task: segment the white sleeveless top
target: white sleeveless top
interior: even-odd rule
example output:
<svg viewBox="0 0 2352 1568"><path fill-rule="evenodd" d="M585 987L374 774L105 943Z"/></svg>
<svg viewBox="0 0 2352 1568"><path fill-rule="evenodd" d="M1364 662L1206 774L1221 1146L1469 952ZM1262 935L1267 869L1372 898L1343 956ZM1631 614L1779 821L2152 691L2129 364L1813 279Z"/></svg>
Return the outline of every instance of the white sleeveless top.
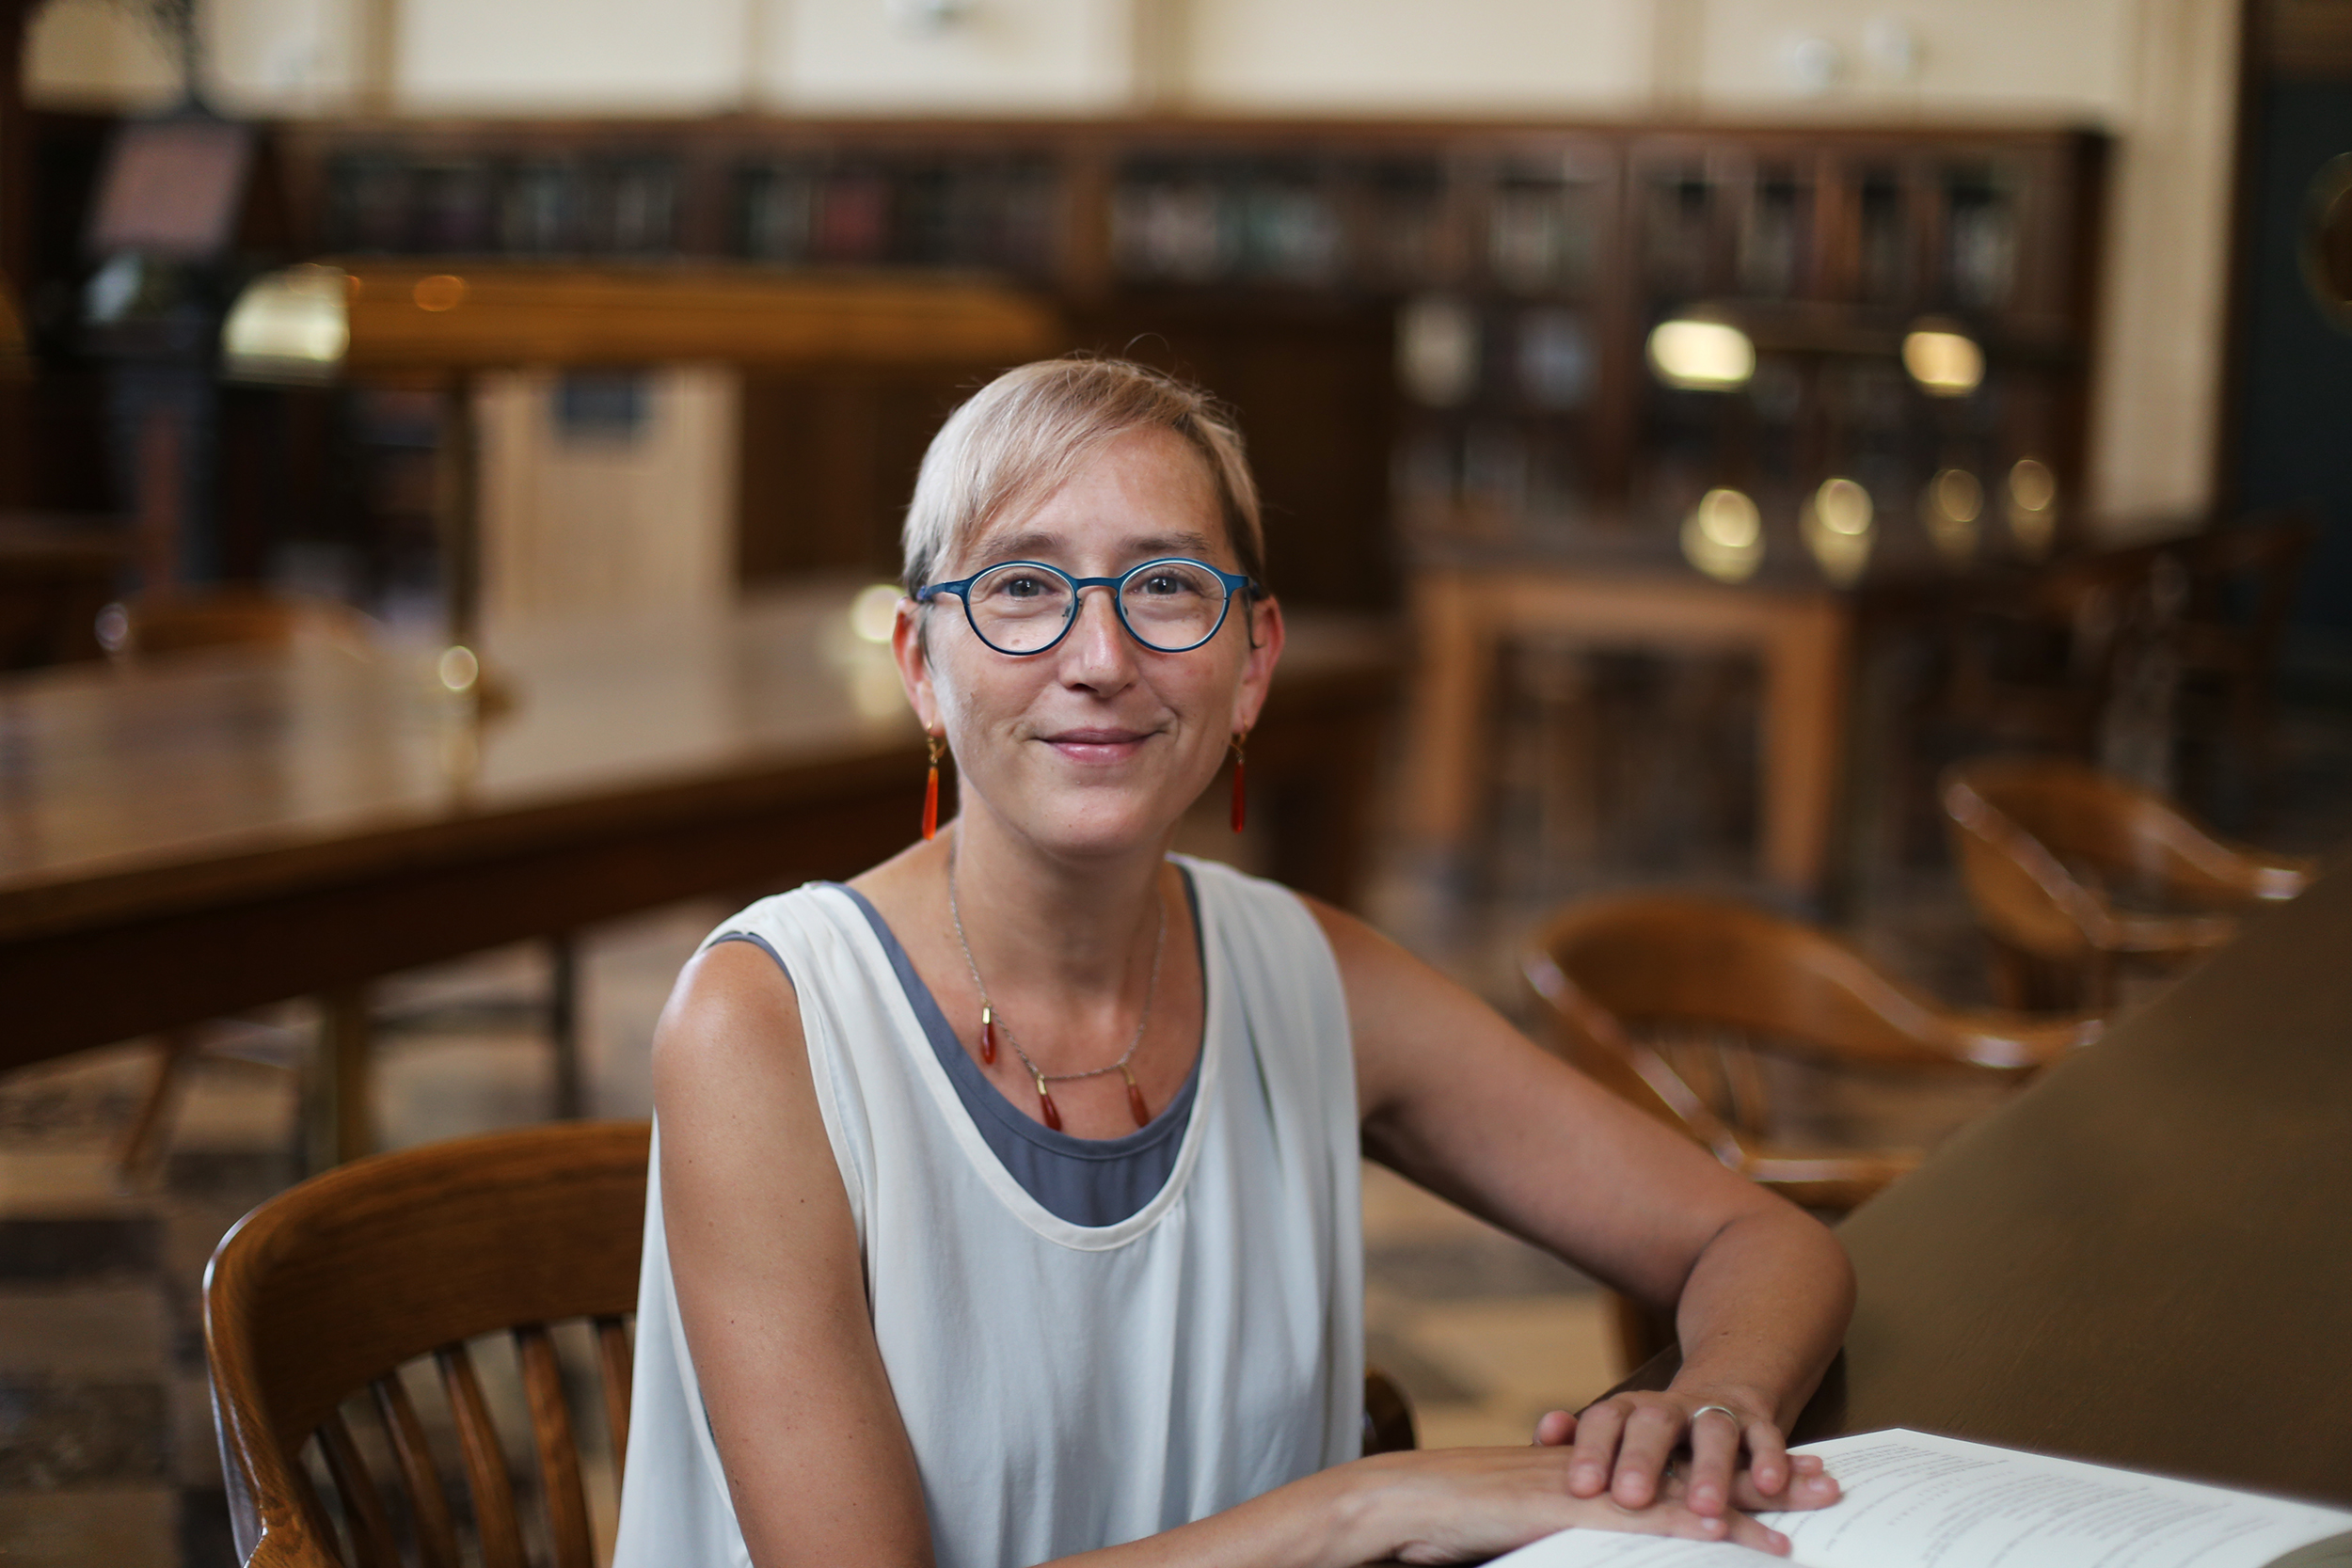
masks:
<svg viewBox="0 0 2352 1568"><path fill-rule="evenodd" d="M1197 891L1205 966L1206 1013L1197 1101L1168 1184L1131 1218L1095 1228L1061 1220L1028 1195L995 1158L960 1101L866 918L844 892L816 885L757 902L712 934L755 933L781 958L794 984L817 1095L856 1224L874 1331L917 1463L939 1568L1017 1568L1161 1532L1360 1453L1362 1364L1359 1146L1352 1047L1338 968L1319 925L1293 894L1212 863L1187 861ZM663 1236L657 1132L647 1204L630 1427L614 1568L692 1568L749 1562L683 1334Z"/></svg>

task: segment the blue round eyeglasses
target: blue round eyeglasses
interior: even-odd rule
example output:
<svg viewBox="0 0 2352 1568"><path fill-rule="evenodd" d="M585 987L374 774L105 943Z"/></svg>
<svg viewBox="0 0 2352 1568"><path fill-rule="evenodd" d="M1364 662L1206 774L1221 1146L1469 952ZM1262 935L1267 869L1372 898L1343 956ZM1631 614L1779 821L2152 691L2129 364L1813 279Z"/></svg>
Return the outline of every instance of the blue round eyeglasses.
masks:
<svg viewBox="0 0 2352 1568"><path fill-rule="evenodd" d="M1263 590L1252 578L1187 558L1163 558L1145 562L1116 577L1077 578L1041 562L1017 561L999 563L966 578L926 585L914 593L916 602L927 605L942 594L958 595L974 632L993 650L1016 657L1041 654L1057 645L1074 625L1083 589L1110 588L1120 621L1138 642L1157 652L1179 653L1201 646L1219 631L1236 592L1261 597Z"/></svg>

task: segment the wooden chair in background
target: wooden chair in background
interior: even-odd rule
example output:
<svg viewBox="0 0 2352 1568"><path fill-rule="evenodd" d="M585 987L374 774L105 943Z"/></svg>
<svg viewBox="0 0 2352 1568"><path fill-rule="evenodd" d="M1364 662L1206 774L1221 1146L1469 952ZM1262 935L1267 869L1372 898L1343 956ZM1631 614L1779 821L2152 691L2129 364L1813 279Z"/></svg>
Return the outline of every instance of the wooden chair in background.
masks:
<svg viewBox="0 0 2352 1568"><path fill-rule="evenodd" d="M2026 749L2093 759L2118 724L2151 730L2144 745L2168 754L2185 738L2202 750L2215 794L2221 757L2231 757L2258 783L2275 768L2274 690L2280 637L2291 614L2299 571L2318 530L2308 511L2289 510L2257 514L2189 535L2067 556L2017 576L1993 576L1954 601L1947 629L1947 678L1938 705L1945 718L1974 737L1974 748Z"/></svg>
<svg viewBox="0 0 2352 1568"><path fill-rule="evenodd" d="M1947 1008L1890 977L1848 944L1818 929L1730 900L1675 895L1637 895L1591 900L1564 909L1542 927L1523 958L1523 974L1546 1005L1563 1055L1611 1091L1710 1150L1724 1165L1810 1209L1842 1214L1916 1164L1920 1150L1794 1145L1781 1140L1771 1061L1776 1057L1836 1069L2022 1080L2102 1031L2092 1018L2044 1019ZM1613 1303L1625 1365L1636 1367L1674 1341L1672 1315L1618 1295Z"/></svg>
<svg viewBox="0 0 2352 1568"><path fill-rule="evenodd" d="M1985 758L1957 765L1945 775L1941 796L1962 879L1991 946L1996 990L2013 1007L2083 1006L2104 1011L2115 1006L2118 964L2128 960L2172 967L2223 945L2237 934L2236 912L2249 905L2292 898L2307 887L2314 868L2309 860L2271 854L2221 840L2164 798L2078 763L2048 758Z"/></svg>
<svg viewBox="0 0 2352 1568"><path fill-rule="evenodd" d="M628 1319L636 1306L650 1127L632 1122L548 1126L457 1140L357 1162L306 1181L256 1209L219 1243L205 1280L205 1342L238 1558L251 1568L376 1568L408 1560L456 1568L462 1518L470 1517L485 1568L519 1568L527 1560L586 1568L601 1560L592 1532L578 1424L552 1328L584 1319L594 1334L593 1368L616 1491L627 1445L632 1356ZM509 1336L518 1362L537 1469L531 1487L517 1489L469 1341ZM1366 1452L1413 1447L1413 1415L1401 1391L1380 1372L1366 1372ZM455 1465L436 1451L404 1369L430 1356L455 1438ZM469 1507L455 1510L440 1478L462 1472ZM325 1469L336 1499L330 1510L305 1454ZM525 1534L545 1533L538 1552L526 1556Z"/></svg>
<svg viewBox="0 0 2352 1568"><path fill-rule="evenodd" d="M469 1515L486 1568L521 1568L526 1521L546 1531L544 1559L558 1568L596 1568L577 1428L551 1325L584 1319L592 1325L604 1425L616 1475L626 1449L631 1354L625 1317L635 1309L649 1139L645 1122L556 1125L444 1143L357 1162L306 1181L256 1209L221 1241L205 1277L205 1341L238 1557L255 1567L458 1563L458 1520ZM469 1339L510 1335L519 1366L536 1458L535 1510L522 1507ZM453 1512L425 1422L401 1368L430 1356L453 1428L470 1508ZM307 1446L323 1465L338 1501L330 1513L305 1463ZM373 1403L376 1430L364 1449L354 1431L358 1400ZM367 1454L390 1454L380 1473Z"/></svg>
<svg viewBox="0 0 2352 1568"><path fill-rule="evenodd" d="M240 585L158 590L108 605L98 614L97 638L111 658L125 665L224 648L281 649L313 646L363 661L379 657L382 627L373 618L342 602ZM557 933L546 939L551 981L543 1008L554 1058L555 1114L567 1119L583 1114L584 1091L578 1048L578 953L572 933ZM198 1025L161 1037L150 1082L118 1148L118 1168L133 1176L148 1165L159 1148L169 1108L207 1032ZM325 1031L369 1035L367 998L358 992L320 997ZM363 1129L368 1108L361 1102L340 1119ZM334 1163L329 1151L314 1146L308 1155L316 1167ZM314 1130L312 1145L327 1141Z"/></svg>

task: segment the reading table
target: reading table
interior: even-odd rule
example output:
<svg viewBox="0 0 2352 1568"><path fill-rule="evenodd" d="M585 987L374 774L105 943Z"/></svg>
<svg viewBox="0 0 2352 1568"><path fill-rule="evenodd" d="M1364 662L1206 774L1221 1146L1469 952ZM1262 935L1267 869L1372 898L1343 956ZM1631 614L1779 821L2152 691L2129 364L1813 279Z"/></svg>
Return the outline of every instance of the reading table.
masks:
<svg viewBox="0 0 2352 1568"><path fill-rule="evenodd" d="M496 642L496 670L515 702L485 720L434 684L429 654L362 659L328 647L192 655L131 670L82 665L0 682L0 1070L303 994L322 997L329 1028L313 1147L352 1153L365 1138L356 1085L365 1067L365 984L380 975L698 895L755 893L858 871L907 844L920 816L924 749L884 647L856 639L848 613L851 584L769 594L707 625L578 625ZM1304 611L1290 614L1290 643L1248 756L1254 831L1263 819L1269 873L1343 904L1351 900L1365 843L1378 733L1400 680L1394 637L1378 622Z"/></svg>

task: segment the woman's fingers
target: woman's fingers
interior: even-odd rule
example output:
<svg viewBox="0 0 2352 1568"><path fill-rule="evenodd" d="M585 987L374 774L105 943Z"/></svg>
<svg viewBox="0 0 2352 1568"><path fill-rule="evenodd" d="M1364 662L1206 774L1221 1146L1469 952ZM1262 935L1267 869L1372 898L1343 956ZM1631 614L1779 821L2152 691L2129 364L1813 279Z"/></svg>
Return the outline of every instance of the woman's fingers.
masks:
<svg viewBox="0 0 2352 1568"><path fill-rule="evenodd" d="M1620 1507L1642 1508L1658 1498L1661 1478L1669 1460L1685 1434L1686 1418L1679 1406L1662 1402L1645 1402L1636 1406L1624 1423L1611 1491Z"/></svg>
<svg viewBox="0 0 2352 1568"><path fill-rule="evenodd" d="M1577 1417L1565 1410L1554 1410L1546 1413L1537 1422L1534 1430L1534 1444L1540 1447L1558 1447L1566 1445L1574 1436L1578 1426Z"/></svg>
<svg viewBox="0 0 2352 1568"><path fill-rule="evenodd" d="M1637 1511L1670 1497L1699 1518L1718 1518L1738 1511L1800 1510L1822 1507L1837 1500L1841 1491L1816 1456L1790 1454L1784 1435L1770 1419L1741 1419L1718 1404L1689 1415L1672 1395L1632 1394L1615 1396L1573 1417L1549 1412L1537 1425L1537 1447L1572 1446L1567 1490L1580 1499L1606 1495L1617 1507ZM1687 1447L1690 1457L1681 1473L1666 1483L1677 1450Z"/></svg>
<svg viewBox="0 0 2352 1568"><path fill-rule="evenodd" d="M1793 1475L1787 1487L1779 1494L1766 1495L1758 1489L1750 1471L1736 1472L1731 1492L1731 1507L1744 1511L1807 1510L1830 1506L1842 1496L1840 1484L1817 1465L1806 1466L1802 1462L1811 1456L1792 1456Z"/></svg>
<svg viewBox="0 0 2352 1568"><path fill-rule="evenodd" d="M1703 1409L1691 1418L1688 1439L1692 1453L1687 1496L1690 1508L1702 1515L1721 1514L1729 1504L1740 1445L1740 1424L1719 1407Z"/></svg>
<svg viewBox="0 0 2352 1568"><path fill-rule="evenodd" d="M1785 1491L1791 1480L1791 1469L1784 1437L1775 1424L1763 1418L1746 1422L1743 1435L1750 1454L1750 1470L1757 1489L1767 1496L1776 1497ZM1735 1423L1724 1419L1708 1423L1728 1426Z"/></svg>
<svg viewBox="0 0 2352 1568"><path fill-rule="evenodd" d="M1622 1398L1609 1400L1580 1414L1574 1437L1574 1455L1569 1473L1569 1491L1578 1497L1594 1497L1607 1489L1617 1457L1618 1440L1626 1422L1627 1403Z"/></svg>

